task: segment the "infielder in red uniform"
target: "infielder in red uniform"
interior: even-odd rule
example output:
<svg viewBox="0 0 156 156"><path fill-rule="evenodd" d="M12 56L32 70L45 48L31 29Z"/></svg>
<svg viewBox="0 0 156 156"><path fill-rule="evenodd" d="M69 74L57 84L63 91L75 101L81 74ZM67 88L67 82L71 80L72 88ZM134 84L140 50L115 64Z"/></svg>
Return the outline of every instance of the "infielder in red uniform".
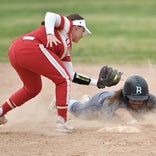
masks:
<svg viewBox="0 0 156 156"><path fill-rule="evenodd" d="M14 93L9 98L0 108L0 124L3 124L7 122L7 120L4 115L9 111L17 107L23 105L27 101L33 98L38 95L42 88L41 75L51 80L56 86L55 92L56 94L56 102L58 114L57 126L58 130L68 132L72 132L74 127L67 125L67 107L69 102L70 96L70 81L80 84L87 85L93 85L97 86L97 80L88 77L77 73L73 71L71 59L70 54L72 47L72 42L77 42L83 37L91 33L86 26L84 18L77 14L72 14L66 17L52 12L47 12L45 16L44 22L42 22L42 26L35 30L29 33L23 35L14 40L9 49L8 54L11 64L16 71L24 85Z"/></svg>

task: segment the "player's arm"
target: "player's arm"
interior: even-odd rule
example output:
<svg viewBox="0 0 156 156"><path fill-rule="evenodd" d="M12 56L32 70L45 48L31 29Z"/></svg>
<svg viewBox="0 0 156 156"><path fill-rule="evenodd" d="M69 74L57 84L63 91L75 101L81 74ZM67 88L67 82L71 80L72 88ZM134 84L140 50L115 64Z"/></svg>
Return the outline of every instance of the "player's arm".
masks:
<svg viewBox="0 0 156 156"><path fill-rule="evenodd" d="M63 61L63 63L66 67L66 68L68 71L69 72L71 81L78 84L87 85L92 85L97 86L97 79L94 79L89 77L73 71L73 69L72 62L69 62Z"/></svg>
<svg viewBox="0 0 156 156"><path fill-rule="evenodd" d="M97 79L94 79L87 76L83 75L79 73L74 72L74 73L73 77L72 82L84 85L92 85L97 86Z"/></svg>
<svg viewBox="0 0 156 156"><path fill-rule="evenodd" d="M112 68L112 67L106 65L102 67L99 73L99 76L97 80L92 78L90 78L86 76L75 72L73 78L73 80L72 81L76 83L87 85L94 85L98 87L99 88L105 88L105 86L111 87L112 86L118 84L121 79L121 77L122 73L117 70Z"/></svg>
<svg viewBox="0 0 156 156"><path fill-rule="evenodd" d="M98 87L99 88L105 88L105 86L109 86L108 87L118 84L121 79L121 77L122 73L117 70L112 68L112 67L107 66L103 66L100 71L99 74L99 75L98 79L94 79L84 75L80 74L76 72L73 72L73 69L71 61L69 62L65 62L65 61L63 62L67 69L70 74L70 75L72 82L85 85L93 85Z"/></svg>
<svg viewBox="0 0 156 156"><path fill-rule="evenodd" d="M52 47L53 42L56 46L58 43L61 43L56 37L54 34L54 28L56 27L60 27L62 23L65 23L61 21L65 20L64 19L63 17L58 14L50 12L47 12L45 16L45 26L47 37L47 48L48 46Z"/></svg>
<svg viewBox="0 0 156 156"><path fill-rule="evenodd" d="M61 23L61 16L58 14L50 12L46 12L45 19L45 25L46 33L49 34L54 34L54 27L59 27Z"/></svg>

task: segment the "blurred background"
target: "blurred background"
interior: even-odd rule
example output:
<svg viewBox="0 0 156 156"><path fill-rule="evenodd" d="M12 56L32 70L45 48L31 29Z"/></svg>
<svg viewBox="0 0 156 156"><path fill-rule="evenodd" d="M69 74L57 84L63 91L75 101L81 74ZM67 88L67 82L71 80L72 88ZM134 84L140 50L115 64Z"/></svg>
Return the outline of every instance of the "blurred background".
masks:
<svg viewBox="0 0 156 156"><path fill-rule="evenodd" d="M56 12L65 16L72 13L77 13L84 17L87 23L87 27L91 30L92 34L85 37L81 39L79 43L73 43L73 49L71 54L73 62L77 63L92 64L145 64L149 63L152 64L156 64L156 0L99 0L95 1L87 0L41 0L0 0L0 62L8 62L7 52L12 40L22 34L33 30L40 26L41 20L43 22L46 11Z"/></svg>

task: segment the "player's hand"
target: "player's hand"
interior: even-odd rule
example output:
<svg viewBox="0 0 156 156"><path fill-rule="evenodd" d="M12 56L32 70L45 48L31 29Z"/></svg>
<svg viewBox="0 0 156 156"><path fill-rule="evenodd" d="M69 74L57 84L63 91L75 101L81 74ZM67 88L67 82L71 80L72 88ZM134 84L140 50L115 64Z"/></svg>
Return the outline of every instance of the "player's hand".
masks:
<svg viewBox="0 0 156 156"><path fill-rule="evenodd" d="M48 34L47 37L47 45L45 46L49 47L48 46L52 47L53 42L55 45L59 45L57 44L62 42L61 41L57 39L55 35L51 34Z"/></svg>

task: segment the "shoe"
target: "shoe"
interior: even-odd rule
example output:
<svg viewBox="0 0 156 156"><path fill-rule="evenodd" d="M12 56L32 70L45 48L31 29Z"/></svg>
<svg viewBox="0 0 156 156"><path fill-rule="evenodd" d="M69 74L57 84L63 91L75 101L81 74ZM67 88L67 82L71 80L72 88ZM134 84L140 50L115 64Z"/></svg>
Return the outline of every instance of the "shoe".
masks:
<svg viewBox="0 0 156 156"><path fill-rule="evenodd" d="M59 132L66 133L70 133L74 131L74 127L70 125L69 125L68 121L65 122L64 118L63 118L60 116L59 115L56 123L56 131Z"/></svg>
<svg viewBox="0 0 156 156"><path fill-rule="evenodd" d="M0 117L0 125L3 124L7 123L8 120L7 119L5 116L1 116L3 117Z"/></svg>
<svg viewBox="0 0 156 156"><path fill-rule="evenodd" d="M89 102L88 101L92 98L88 95L83 95L81 98L80 102L83 103Z"/></svg>

